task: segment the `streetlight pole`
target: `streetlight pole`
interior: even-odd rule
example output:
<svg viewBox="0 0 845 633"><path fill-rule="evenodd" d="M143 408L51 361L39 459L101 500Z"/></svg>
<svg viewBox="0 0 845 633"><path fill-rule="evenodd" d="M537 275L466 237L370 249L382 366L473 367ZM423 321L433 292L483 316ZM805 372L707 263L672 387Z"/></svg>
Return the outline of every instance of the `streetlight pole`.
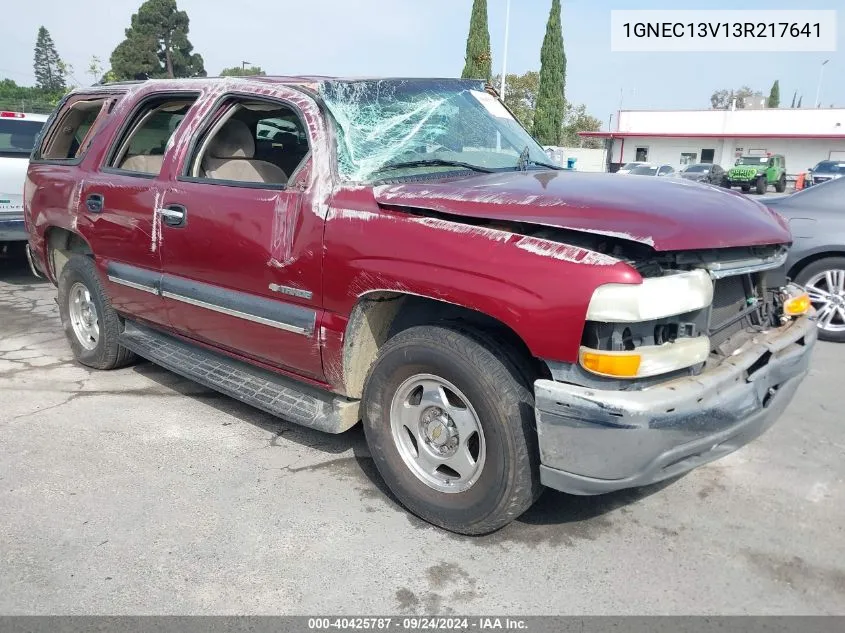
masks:
<svg viewBox="0 0 845 633"><path fill-rule="evenodd" d="M250 64L251 66L251 62L246 61L242 61L242 70L245 70L247 64Z"/></svg>
<svg viewBox="0 0 845 633"><path fill-rule="evenodd" d="M503 59L501 83L500 96L501 100L504 101L505 97L508 48L509 34L509 24L511 0L506 0L506 8L505 31L503 54Z"/></svg>
<svg viewBox="0 0 845 633"><path fill-rule="evenodd" d="M823 75L825 66L830 60L828 59L821 63L819 79L817 88L816 103L816 107L819 108L821 104L820 100Z"/></svg>

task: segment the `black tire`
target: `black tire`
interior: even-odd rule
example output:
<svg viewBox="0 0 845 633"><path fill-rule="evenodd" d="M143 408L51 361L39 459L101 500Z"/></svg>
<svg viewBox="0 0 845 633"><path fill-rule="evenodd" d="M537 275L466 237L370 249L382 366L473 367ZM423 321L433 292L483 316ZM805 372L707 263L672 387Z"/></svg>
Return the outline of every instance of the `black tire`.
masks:
<svg viewBox="0 0 845 633"><path fill-rule="evenodd" d="M473 330L441 325L413 327L397 334L384 345L370 371L363 394L363 426L373 459L381 475L392 492L407 509L430 523L460 534L477 535L490 533L513 521L531 506L543 490L539 480L539 458L532 386L511 356ZM446 380L461 390L477 413L486 448L486 458L477 480L466 491L450 493L439 491L425 483L406 464L394 440L390 420L391 403L401 384L416 374L430 374Z"/></svg>
<svg viewBox="0 0 845 633"><path fill-rule="evenodd" d="M71 256L62 270L58 284L58 300L61 322L76 360L86 366L104 370L119 368L132 362L136 358L132 352L118 344L118 338L123 329L123 324L121 319L108 302L93 260L90 256L77 254ZM87 289L95 308L99 329L99 335L93 350L84 346L74 330L69 313L70 290L77 284L81 284Z"/></svg>
<svg viewBox="0 0 845 633"><path fill-rule="evenodd" d="M721 186L725 188L730 189L732 188L732 186L730 181L726 179L725 179L721 182Z"/></svg>
<svg viewBox="0 0 845 633"><path fill-rule="evenodd" d="M756 193L760 195L765 194L768 188L768 184L767 181L766 176L761 176L757 178L756 185Z"/></svg>
<svg viewBox="0 0 845 633"><path fill-rule="evenodd" d="M830 270L845 270L845 257L829 257L812 262L800 271L795 278L795 282L803 286L815 276ZM845 331L840 331L836 332L824 329L820 325L818 332L819 338L825 341L841 343L845 343Z"/></svg>
<svg viewBox="0 0 845 633"><path fill-rule="evenodd" d="M751 185L749 184L742 184L741 187L742 192L747 193L750 191L751 187Z"/></svg>
<svg viewBox="0 0 845 633"><path fill-rule="evenodd" d="M775 191L779 193L783 193L786 189L786 177L783 173L778 181L775 185Z"/></svg>

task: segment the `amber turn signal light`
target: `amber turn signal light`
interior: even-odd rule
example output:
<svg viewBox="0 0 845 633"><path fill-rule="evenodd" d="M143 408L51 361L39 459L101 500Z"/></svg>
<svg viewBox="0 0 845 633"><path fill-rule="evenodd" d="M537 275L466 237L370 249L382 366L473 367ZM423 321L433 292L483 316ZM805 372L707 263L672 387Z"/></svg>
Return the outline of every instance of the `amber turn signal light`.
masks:
<svg viewBox="0 0 845 633"><path fill-rule="evenodd" d="M581 365L587 370L600 375L609 376L628 377L628 378L637 376L640 366L642 356L633 354L628 355L618 354L603 354L599 352L587 351L582 351L581 356Z"/></svg>
<svg viewBox="0 0 845 633"><path fill-rule="evenodd" d="M786 300L783 305L783 311L786 316L800 316L807 313L812 305L809 296L805 293L792 297Z"/></svg>

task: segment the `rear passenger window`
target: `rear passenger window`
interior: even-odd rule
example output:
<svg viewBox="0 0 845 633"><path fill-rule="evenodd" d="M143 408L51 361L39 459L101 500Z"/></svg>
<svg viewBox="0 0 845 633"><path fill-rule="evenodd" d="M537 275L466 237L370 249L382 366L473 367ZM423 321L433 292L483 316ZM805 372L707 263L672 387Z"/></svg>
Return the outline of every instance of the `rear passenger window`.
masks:
<svg viewBox="0 0 845 633"><path fill-rule="evenodd" d="M76 101L62 113L45 138L39 158L49 160L72 160L81 158L89 145L92 137L92 129L108 98L88 99Z"/></svg>
<svg viewBox="0 0 845 633"><path fill-rule="evenodd" d="M197 97L169 97L146 101L130 119L130 123L116 145L107 166L116 169L141 174L158 175L163 165L164 155L168 143Z"/></svg>

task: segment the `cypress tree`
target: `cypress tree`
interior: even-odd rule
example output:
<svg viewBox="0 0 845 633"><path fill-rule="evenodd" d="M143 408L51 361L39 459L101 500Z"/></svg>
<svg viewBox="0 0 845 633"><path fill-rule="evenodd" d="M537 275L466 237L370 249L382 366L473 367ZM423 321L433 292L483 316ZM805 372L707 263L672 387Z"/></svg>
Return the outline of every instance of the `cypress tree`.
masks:
<svg viewBox="0 0 845 633"><path fill-rule="evenodd" d="M779 80L775 80L771 88L767 103L767 108L778 108L780 103L779 84Z"/></svg>
<svg viewBox="0 0 845 633"><path fill-rule="evenodd" d="M490 81L492 73L492 61L489 30L488 25L487 0L474 0L473 4L469 31L466 48L465 66L461 78L480 79Z"/></svg>
<svg viewBox="0 0 845 633"><path fill-rule="evenodd" d="M36 87L48 91L64 91L66 87L64 73L64 67L49 33L45 27L41 26L38 31L34 52L34 72L36 79Z"/></svg>
<svg viewBox="0 0 845 633"><path fill-rule="evenodd" d="M564 49L561 20L561 0L553 0L551 10L541 51L541 62L539 88L534 119L533 135L540 144L547 145L556 145L560 143L565 106L564 92L565 88L566 59Z"/></svg>
<svg viewBox="0 0 845 633"><path fill-rule="evenodd" d="M796 90L793 95L792 103L791 104L791 108L795 108L796 106L797 90Z"/></svg>
<svg viewBox="0 0 845 633"><path fill-rule="evenodd" d="M803 95L799 97L798 103L796 107L799 108L803 107L802 106Z"/></svg>

